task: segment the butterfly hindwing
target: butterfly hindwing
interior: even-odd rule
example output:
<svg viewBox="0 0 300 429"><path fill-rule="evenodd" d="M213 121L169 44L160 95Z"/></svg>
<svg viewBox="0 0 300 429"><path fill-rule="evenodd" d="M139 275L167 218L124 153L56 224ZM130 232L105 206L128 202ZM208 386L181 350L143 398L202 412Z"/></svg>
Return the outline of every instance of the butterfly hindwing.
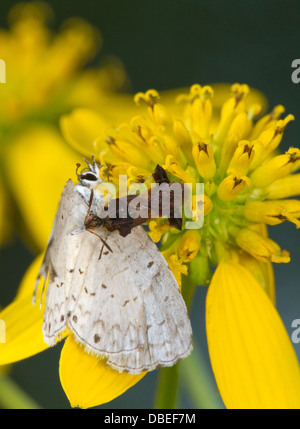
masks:
<svg viewBox="0 0 300 429"><path fill-rule="evenodd" d="M95 244L93 251L89 245L84 244L87 263L83 263L86 271L81 273L81 278L72 285L72 295L69 299L69 325L78 341L85 345L87 349L97 354L107 356L107 364L121 371L125 370L134 373L153 369L158 366L171 366L179 359L189 354L192 348L192 331L186 307L175 279L165 260L146 232L142 227L136 227L125 239L116 232L109 235L107 240L114 253L105 251L99 261L98 255L99 241L96 237L91 237Z"/></svg>

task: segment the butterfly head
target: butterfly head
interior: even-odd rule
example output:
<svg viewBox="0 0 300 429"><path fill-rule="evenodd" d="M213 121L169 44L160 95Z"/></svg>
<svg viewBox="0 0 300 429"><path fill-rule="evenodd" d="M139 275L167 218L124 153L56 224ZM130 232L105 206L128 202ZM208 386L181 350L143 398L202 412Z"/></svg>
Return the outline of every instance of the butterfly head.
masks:
<svg viewBox="0 0 300 429"><path fill-rule="evenodd" d="M91 164L85 159L84 159L87 165L87 167L83 168L79 173L78 170L80 168L80 164L77 164L76 174L80 185L84 186L91 189L96 187L102 180L100 179L99 174L100 169L99 166L95 160L94 156L92 156L93 164Z"/></svg>

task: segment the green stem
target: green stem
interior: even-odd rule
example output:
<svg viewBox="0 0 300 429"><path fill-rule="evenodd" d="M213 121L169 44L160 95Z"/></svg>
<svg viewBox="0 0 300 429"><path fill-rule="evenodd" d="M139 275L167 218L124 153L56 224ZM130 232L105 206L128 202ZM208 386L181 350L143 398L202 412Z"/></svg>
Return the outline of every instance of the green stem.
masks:
<svg viewBox="0 0 300 429"><path fill-rule="evenodd" d="M38 409L40 408L33 399L32 399L11 379L7 375L0 374L0 407L3 409Z"/></svg>
<svg viewBox="0 0 300 429"><path fill-rule="evenodd" d="M202 409L217 409L224 408L221 400L218 394L216 385L213 381L211 376L208 375L208 369L206 364L198 347L194 343L194 349L189 357L181 362L180 361L179 374L180 379L185 386L187 390L195 408Z"/></svg>
<svg viewBox="0 0 300 429"><path fill-rule="evenodd" d="M178 380L178 365L174 365L173 367L168 367L160 369L158 384L158 388L157 388L154 406L155 409L173 409L177 408L177 402Z"/></svg>
<svg viewBox="0 0 300 429"><path fill-rule="evenodd" d="M182 287L181 289L182 295L186 304L186 306L188 310L189 313L196 286L189 276L182 275Z"/></svg>

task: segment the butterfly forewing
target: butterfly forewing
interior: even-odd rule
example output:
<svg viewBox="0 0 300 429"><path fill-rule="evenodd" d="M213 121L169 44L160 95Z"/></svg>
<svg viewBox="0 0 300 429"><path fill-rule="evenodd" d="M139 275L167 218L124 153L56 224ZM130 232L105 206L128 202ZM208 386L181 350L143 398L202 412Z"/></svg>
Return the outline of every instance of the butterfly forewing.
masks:
<svg viewBox="0 0 300 429"><path fill-rule="evenodd" d="M69 233L77 226L82 224L86 211L86 204L80 195L74 189L74 185L70 179L66 184L62 193L58 209L55 218L44 259L38 277L37 284L41 277L48 278L48 283L43 328L43 332L46 343L50 345L54 344L59 336L66 328L67 310L67 297L69 296L72 277L71 267L77 260L82 238L78 235L73 236Z"/></svg>

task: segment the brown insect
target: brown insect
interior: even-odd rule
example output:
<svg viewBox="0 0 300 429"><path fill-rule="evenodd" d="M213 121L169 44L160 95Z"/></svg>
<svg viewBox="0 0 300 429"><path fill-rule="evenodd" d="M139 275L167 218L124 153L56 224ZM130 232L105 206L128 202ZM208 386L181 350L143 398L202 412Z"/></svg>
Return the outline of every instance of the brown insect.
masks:
<svg viewBox="0 0 300 429"><path fill-rule="evenodd" d="M182 230L182 222L181 207L183 203L184 193L184 188L183 184L170 182L165 171L161 166L157 165L152 175L157 185L161 185L153 188L140 194L129 195L124 197L111 200L108 206L104 207L101 217L90 212L93 199L93 189L91 189L88 212L84 222L85 229L91 232L100 227L105 228L108 232L119 231L120 236L125 237L129 234L133 228L150 220L164 217L164 211L167 210L167 217L170 225L178 230ZM172 189L172 185L176 185L177 189ZM179 198L175 198L176 190ZM115 216L110 216L113 210ZM110 246L105 243L106 247ZM180 197L178 194L179 189Z"/></svg>

